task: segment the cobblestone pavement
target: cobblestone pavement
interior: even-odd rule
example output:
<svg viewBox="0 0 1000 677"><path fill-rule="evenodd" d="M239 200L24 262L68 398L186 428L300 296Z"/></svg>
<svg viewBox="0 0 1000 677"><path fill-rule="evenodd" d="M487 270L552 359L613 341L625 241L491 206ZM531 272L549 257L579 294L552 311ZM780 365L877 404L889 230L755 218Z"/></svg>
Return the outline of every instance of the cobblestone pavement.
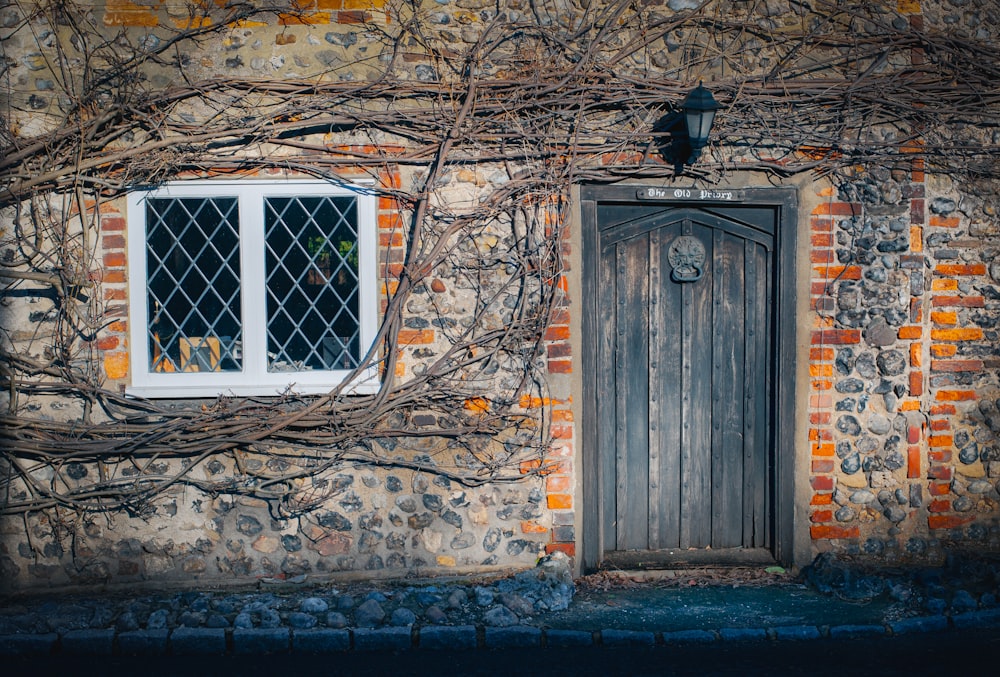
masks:
<svg viewBox="0 0 1000 677"><path fill-rule="evenodd" d="M998 565L988 562L893 575L866 575L836 561L822 558L795 579L778 567L650 573L603 573L573 581L566 558L554 555L534 569L503 578L311 585L308 581L262 581L255 590L190 591L121 596L8 598L0 603L0 656L61 655L147 656L164 655L255 655L293 652L313 654L375 651L531 648L638 647L768 641L889 637L919 633L1000 631L1000 607L997 600Z"/></svg>

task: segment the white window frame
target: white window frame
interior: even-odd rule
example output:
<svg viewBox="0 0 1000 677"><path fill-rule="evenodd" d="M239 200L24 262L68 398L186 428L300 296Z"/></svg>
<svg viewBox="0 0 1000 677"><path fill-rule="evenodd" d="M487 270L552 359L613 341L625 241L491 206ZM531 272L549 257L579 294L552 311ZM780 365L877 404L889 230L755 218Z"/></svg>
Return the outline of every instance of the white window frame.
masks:
<svg viewBox="0 0 1000 677"><path fill-rule="evenodd" d="M278 395L289 389L300 394L322 394L343 383L352 370L315 370L292 372L267 372L267 355L264 217L264 199L268 197L298 197L353 196L357 201L358 232L359 316L360 358L367 353L376 335L379 309L377 278L377 243L376 194L362 185L346 185L316 180L289 180L271 181L249 179L240 181L220 180L197 180L167 183L154 189L131 191L127 197L131 383L125 394L150 398L199 398L223 395L250 396ZM242 371L157 373L150 370L146 249L146 198L238 197L243 354ZM359 394L375 392L378 387L378 368L374 365L362 371L354 381L347 385L346 392Z"/></svg>

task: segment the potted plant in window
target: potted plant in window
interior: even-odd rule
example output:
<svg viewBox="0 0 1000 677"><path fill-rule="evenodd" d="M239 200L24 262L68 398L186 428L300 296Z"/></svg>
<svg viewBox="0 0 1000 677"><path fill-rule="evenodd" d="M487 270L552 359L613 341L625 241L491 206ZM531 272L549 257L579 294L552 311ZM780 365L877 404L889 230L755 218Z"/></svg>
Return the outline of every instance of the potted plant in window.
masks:
<svg viewBox="0 0 1000 677"><path fill-rule="evenodd" d="M324 285L330 281L332 269L337 268L337 284L341 286L351 282L348 278L348 267L356 272L358 263L358 253L354 240L334 240L321 236L312 236L307 242L307 250L313 259L307 274L307 284ZM341 259L347 263L347 267L339 266ZM337 257L332 256L337 251Z"/></svg>

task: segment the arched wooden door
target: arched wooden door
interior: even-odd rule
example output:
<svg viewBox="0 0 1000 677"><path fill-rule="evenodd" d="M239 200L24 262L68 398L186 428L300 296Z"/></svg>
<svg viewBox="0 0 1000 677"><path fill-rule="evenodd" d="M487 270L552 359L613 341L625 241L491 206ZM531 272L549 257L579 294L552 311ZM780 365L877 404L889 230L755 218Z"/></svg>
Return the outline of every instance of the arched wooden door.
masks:
<svg viewBox="0 0 1000 677"><path fill-rule="evenodd" d="M588 520L598 519L599 560L617 565L675 559L699 550L732 561L769 561L776 553L776 512L779 490L777 363L778 357L779 210L772 206L660 202L594 204L588 275L598 313L590 328L594 422L592 463L584 472L596 475L596 511L589 505Z"/></svg>

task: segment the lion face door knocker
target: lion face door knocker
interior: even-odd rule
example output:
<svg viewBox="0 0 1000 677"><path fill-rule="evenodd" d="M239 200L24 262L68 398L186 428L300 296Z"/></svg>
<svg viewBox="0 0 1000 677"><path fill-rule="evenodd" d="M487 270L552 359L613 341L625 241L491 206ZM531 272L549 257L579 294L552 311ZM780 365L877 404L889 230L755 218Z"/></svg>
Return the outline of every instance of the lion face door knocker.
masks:
<svg viewBox="0 0 1000 677"><path fill-rule="evenodd" d="M691 235L684 235L676 238L669 248L667 256L669 264L672 268L671 279L676 282L694 282L702 278L706 254L705 248L701 241Z"/></svg>

